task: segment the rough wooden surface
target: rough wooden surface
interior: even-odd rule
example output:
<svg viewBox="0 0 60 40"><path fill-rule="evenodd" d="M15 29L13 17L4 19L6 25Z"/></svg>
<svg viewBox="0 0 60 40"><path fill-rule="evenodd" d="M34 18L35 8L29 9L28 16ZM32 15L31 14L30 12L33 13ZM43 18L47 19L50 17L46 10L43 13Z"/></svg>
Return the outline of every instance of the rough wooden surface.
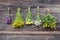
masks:
<svg viewBox="0 0 60 40"><path fill-rule="evenodd" d="M0 40L60 40L60 35L2 35L1 33L0 38Z"/></svg>
<svg viewBox="0 0 60 40"><path fill-rule="evenodd" d="M29 0L31 1L25 0L26 1L20 0L0 0L0 40L60 40L60 0ZM41 25L39 28L33 25L29 26L25 25L21 28L17 29L14 29L12 26L12 24L8 24L10 25L6 24L6 20L7 8L9 6L11 8L10 13L12 17L12 23L16 15L17 10L16 10L19 6L21 9L21 11L24 21L26 16L28 6L31 6L31 11L34 19L35 21L36 11L36 7L39 6L40 8L40 14L41 20L42 18L45 14L45 9L48 7L49 8L51 13L52 13L52 15L56 16L57 20L57 30L52 30L54 31L43 29Z"/></svg>
<svg viewBox="0 0 60 40"><path fill-rule="evenodd" d="M50 11L52 14L53 15L57 18L57 30L60 30L60 4L59 6L60 0L56 1L58 0L29 0L31 1L25 0L26 1L20 0L1 0L0 3L0 30L3 31L3 30L8 31L14 31L18 30L16 31L20 30L18 31L23 30L21 31L26 30L30 31L28 30L33 31L35 30L36 31L44 30L41 25L40 28L37 27L33 25L29 26L25 25L21 28L20 29L16 29L12 28L12 25L13 21L15 18L17 10L15 10L19 7L21 7L21 13L23 17L23 18L25 22L25 19L27 11L28 6L31 6L31 10L33 18L34 21L35 19L35 17L37 13L36 12L36 7L39 6L40 6L40 14L41 20L45 14L46 16L45 11L45 10L47 7L51 10ZM12 17L12 23L10 25L6 24L6 20L7 8L9 6L11 8L10 13Z"/></svg>
<svg viewBox="0 0 60 40"><path fill-rule="evenodd" d="M60 36L60 31L0 31L0 34L4 34L13 35L51 35L51 34L55 35L59 34Z"/></svg>

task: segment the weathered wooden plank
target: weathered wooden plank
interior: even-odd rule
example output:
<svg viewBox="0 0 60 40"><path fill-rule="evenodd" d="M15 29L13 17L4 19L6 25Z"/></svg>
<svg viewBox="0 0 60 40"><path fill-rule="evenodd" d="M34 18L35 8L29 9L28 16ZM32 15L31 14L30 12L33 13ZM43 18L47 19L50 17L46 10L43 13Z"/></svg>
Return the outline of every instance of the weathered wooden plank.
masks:
<svg viewBox="0 0 60 40"><path fill-rule="evenodd" d="M53 34L57 35L55 34L60 34L60 31L0 31L0 34L8 34L12 35L10 34L17 35L45 35Z"/></svg>
<svg viewBox="0 0 60 40"><path fill-rule="evenodd" d="M0 40L60 40L60 35L6 35L0 34Z"/></svg>

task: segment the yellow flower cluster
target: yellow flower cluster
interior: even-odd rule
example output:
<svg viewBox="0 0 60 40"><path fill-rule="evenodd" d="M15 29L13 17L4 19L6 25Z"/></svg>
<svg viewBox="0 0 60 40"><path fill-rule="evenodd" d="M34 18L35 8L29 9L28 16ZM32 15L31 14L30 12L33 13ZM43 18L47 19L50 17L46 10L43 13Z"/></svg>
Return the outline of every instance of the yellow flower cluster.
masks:
<svg viewBox="0 0 60 40"><path fill-rule="evenodd" d="M28 25L33 24L33 21L28 22L30 21L26 22L26 24L30 24Z"/></svg>
<svg viewBox="0 0 60 40"><path fill-rule="evenodd" d="M46 23L45 23L43 24L43 28L45 28L49 25Z"/></svg>
<svg viewBox="0 0 60 40"><path fill-rule="evenodd" d="M15 21L14 19L13 27L16 28L22 27L24 24L24 22L20 13L20 8L16 9L18 10L16 17Z"/></svg>
<svg viewBox="0 0 60 40"><path fill-rule="evenodd" d="M43 25L43 29L44 28L50 27L52 29L56 29L56 23L51 23L49 26L48 23L44 23Z"/></svg>
<svg viewBox="0 0 60 40"><path fill-rule="evenodd" d="M13 24L13 27L16 28L22 27L24 24L24 22L23 21L15 20Z"/></svg>

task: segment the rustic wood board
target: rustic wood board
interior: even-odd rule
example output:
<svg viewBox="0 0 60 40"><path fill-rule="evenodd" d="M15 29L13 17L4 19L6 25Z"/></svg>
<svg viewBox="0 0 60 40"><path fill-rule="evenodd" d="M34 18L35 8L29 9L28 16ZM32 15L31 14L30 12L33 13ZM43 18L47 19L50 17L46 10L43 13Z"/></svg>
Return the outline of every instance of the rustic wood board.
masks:
<svg viewBox="0 0 60 40"><path fill-rule="evenodd" d="M21 11L24 21L26 16L28 6L31 6L31 11L34 19L35 21L36 11L36 7L39 6L40 6L40 14L41 20L42 18L45 14L45 9L48 7L50 10L52 14L52 15L56 16L57 20L57 29L59 32L60 28L60 10L59 12L60 8L60 4L59 6L60 0L56 1L58 0L44 0L46 1L42 0L44 1L40 0L30 0L32 1L25 0L27 1L19 0L1 0L0 3L0 30L3 31L46 31L46 30L42 28L42 26L40 26L40 28L37 27L33 25L29 26L25 25L21 28L17 29L12 28L12 24L8 24L10 25L6 24L5 18L6 20L7 8L8 6L12 8L11 9L10 13L12 16L12 23L16 15L17 10L15 10L19 7L21 7L22 10ZM56 31L56 30L55 29L55 31Z"/></svg>
<svg viewBox="0 0 60 40"><path fill-rule="evenodd" d="M4 35L0 34L0 40L60 40L60 35Z"/></svg>

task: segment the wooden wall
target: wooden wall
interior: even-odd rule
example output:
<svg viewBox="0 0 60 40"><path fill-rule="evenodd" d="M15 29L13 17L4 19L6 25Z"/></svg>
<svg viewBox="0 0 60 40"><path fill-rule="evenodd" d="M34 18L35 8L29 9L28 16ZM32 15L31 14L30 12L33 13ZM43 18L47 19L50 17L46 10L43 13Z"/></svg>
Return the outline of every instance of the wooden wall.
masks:
<svg viewBox="0 0 60 40"><path fill-rule="evenodd" d="M28 6L31 6L31 11L34 19L35 21L36 11L36 7L39 6L40 6L40 13L41 19L45 14L45 9L48 7L52 13L52 15L56 16L57 20L57 23L60 23L60 7L59 3L60 5L60 0L30 0L32 1L24 0L26 1L20 0L0 0L0 30L11 30L9 29L14 30L16 29L13 29L11 24L9 25L7 25L5 19L6 19L7 9L8 6L11 8L10 13L12 16L12 20L15 20L14 19L16 15L15 15L17 11L16 9L19 7L21 7L21 11L24 21L26 16ZM36 29L34 25L33 27L33 25L29 27L25 25L24 28L19 29L21 30L25 29L23 30L31 30L29 29L34 30L41 30L36 27ZM60 28L60 24L57 24L57 28ZM14 21L12 21L12 22L13 22Z"/></svg>

